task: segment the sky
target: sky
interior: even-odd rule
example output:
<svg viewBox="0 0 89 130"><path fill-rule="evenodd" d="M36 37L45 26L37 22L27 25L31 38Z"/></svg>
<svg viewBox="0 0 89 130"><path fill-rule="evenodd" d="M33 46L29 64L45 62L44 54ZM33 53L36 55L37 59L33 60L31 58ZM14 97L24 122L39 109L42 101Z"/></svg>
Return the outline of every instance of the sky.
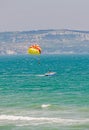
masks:
<svg viewBox="0 0 89 130"><path fill-rule="evenodd" d="M80 30L89 31L89 0L0 0L0 32L11 31L25 31L36 30L55 29L63 29Z"/></svg>

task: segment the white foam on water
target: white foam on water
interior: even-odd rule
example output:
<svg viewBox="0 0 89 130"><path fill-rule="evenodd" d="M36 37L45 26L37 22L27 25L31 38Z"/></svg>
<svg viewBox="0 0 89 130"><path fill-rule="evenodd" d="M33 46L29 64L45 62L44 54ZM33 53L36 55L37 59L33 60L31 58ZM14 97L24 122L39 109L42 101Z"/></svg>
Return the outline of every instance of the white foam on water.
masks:
<svg viewBox="0 0 89 130"><path fill-rule="evenodd" d="M34 76L42 77L45 75L42 74L39 74L37 75Z"/></svg>
<svg viewBox="0 0 89 130"><path fill-rule="evenodd" d="M31 121L37 122L38 124L43 123L57 123L65 125L78 124L85 123L89 123L89 118L81 119L70 119L64 118L66 119L60 118L56 117L58 118L44 117L35 117L21 116L7 115L0 115L0 121L6 120L13 121L30 121L31 124Z"/></svg>
<svg viewBox="0 0 89 130"><path fill-rule="evenodd" d="M49 104L42 104L41 106L42 108L46 108L52 106Z"/></svg>

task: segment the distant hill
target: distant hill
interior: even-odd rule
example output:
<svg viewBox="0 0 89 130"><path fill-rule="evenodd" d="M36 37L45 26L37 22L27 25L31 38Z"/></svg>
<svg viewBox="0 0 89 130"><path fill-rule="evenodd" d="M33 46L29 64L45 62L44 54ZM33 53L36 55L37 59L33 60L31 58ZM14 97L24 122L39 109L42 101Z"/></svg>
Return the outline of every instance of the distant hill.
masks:
<svg viewBox="0 0 89 130"><path fill-rule="evenodd" d="M13 54L27 54L27 50L30 45L34 43L38 43L41 46L42 50L42 54L84 54L89 53L89 31L82 31L74 30L62 29L60 30L35 30L31 31L13 32L1 32L0 35L0 55Z"/></svg>

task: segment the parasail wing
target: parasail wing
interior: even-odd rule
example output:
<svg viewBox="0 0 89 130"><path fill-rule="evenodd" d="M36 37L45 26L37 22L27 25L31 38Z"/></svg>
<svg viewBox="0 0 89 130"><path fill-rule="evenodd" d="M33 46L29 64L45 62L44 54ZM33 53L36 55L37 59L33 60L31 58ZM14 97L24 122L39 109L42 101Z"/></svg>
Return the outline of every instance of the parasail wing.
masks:
<svg viewBox="0 0 89 130"><path fill-rule="evenodd" d="M31 45L28 49L28 53L30 54L37 55L41 54L41 47L39 45L35 44L33 45Z"/></svg>

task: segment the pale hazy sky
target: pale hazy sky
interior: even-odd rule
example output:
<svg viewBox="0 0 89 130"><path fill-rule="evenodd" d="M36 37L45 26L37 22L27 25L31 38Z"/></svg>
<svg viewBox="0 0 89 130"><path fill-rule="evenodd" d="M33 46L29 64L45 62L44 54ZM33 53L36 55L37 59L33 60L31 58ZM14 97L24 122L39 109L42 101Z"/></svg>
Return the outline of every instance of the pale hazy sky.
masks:
<svg viewBox="0 0 89 130"><path fill-rule="evenodd" d="M28 30L49 29L67 29L84 30L88 30L89 32L89 0L0 0L0 32L3 31L24 31Z"/></svg>

